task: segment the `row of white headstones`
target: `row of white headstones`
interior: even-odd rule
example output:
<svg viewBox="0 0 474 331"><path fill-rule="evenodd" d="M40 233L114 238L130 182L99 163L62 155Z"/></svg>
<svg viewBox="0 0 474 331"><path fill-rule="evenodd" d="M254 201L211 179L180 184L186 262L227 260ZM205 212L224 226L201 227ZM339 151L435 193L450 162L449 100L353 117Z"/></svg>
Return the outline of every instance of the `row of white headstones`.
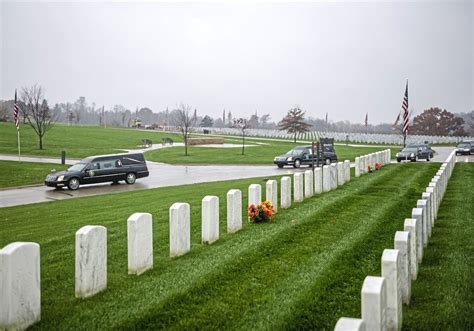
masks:
<svg viewBox="0 0 474 331"><path fill-rule="evenodd" d="M0 329L23 329L39 321L41 316L40 267L40 245L32 242L14 242L0 250ZM87 225L77 231L75 237L75 297L80 298L90 297L107 288L107 229L103 226ZM350 180L350 161L346 160L303 172L293 174L293 187L291 176L282 176L281 181L280 208L289 208L292 203L292 186L294 202L300 202L314 195L333 190ZM128 274L140 275L153 267L153 254L152 215L148 213L135 213L127 219L128 263ZM187 254L191 248L190 205L186 203L174 203L169 210L169 236L170 258ZM205 196L202 200L202 243L211 244L219 239L219 198L215 196ZM242 192L237 189L230 189L227 194L227 233L234 233L242 229ZM266 200L271 201L276 213L278 208L278 186L276 180L267 180L266 185ZM248 188L248 207L252 204L258 205L262 200L262 189L260 184L251 184ZM358 159L385 164L390 161L390 150L359 157ZM356 175L360 176L364 172L356 167Z"/></svg>
<svg viewBox="0 0 474 331"><path fill-rule="evenodd" d="M437 218L438 210L447 187L448 181L453 171L455 164L454 151L440 167L419 200L417 200L416 208L412 208L412 217L404 220L404 231L396 231L394 238L394 249L385 249L382 254L381 263L381 276L367 276L363 283L361 293L361 319L341 317L334 328L338 331L389 330L400 330L402 326L402 303L409 306L411 295L411 282L417 279L418 269L422 261L424 248L426 248Z"/></svg>

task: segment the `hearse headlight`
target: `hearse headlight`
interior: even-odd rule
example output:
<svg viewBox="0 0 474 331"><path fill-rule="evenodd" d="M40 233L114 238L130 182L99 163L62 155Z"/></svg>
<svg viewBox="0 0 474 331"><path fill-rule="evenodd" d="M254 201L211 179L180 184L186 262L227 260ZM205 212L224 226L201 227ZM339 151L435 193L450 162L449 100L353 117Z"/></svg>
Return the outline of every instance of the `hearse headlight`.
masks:
<svg viewBox="0 0 474 331"><path fill-rule="evenodd" d="M414 157L415 155L416 154L412 153L411 152L410 157Z"/></svg>
<svg viewBox="0 0 474 331"><path fill-rule="evenodd" d="M57 180L58 181L63 181L64 180L64 176L62 175L58 177Z"/></svg>
<svg viewBox="0 0 474 331"><path fill-rule="evenodd" d="M289 157L288 156L287 161L292 161L293 159L293 157Z"/></svg>
<svg viewBox="0 0 474 331"><path fill-rule="evenodd" d="M396 157L400 156L399 155L399 153L396 153Z"/></svg>

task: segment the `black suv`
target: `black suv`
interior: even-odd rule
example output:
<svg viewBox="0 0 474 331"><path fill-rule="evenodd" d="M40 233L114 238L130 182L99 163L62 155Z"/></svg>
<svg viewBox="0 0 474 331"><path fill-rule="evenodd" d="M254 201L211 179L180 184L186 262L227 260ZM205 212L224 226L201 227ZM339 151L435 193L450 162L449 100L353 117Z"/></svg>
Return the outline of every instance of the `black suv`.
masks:
<svg viewBox="0 0 474 331"><path fill-rule="evenodd" d="M137 178L147 177L149 173L143 153L136 153L134 154L122 154L95 156L86 158L66 170L53 173L48 175L45 180L45 185L58 188L67 186L70 190L74 190L78 189L80 185L87 184L91 184L107 182L112 182L117 183L121 180L125 180L126 184L134 184Z"/></svg>
<svg viewBox="0 0 474 331"><path fill-rule="evenodd" d="M275 157L273 163L277 165L279 169L282 168L286 165L290 165L294 167L294 168L298 168L302 165L307 165L312 166L313 162L312 146L299 146L301 147L296 147L285 154ZM324 145L322 150L322 154L319 161L321 163L329 164L332 162L337 162L337 156L333 146L329 145ZM314 163L317 163L317 157L314 157Z"/></svg>
<svg viewBox="0 0 474 331"><path fill-rule="evenodd" d="M429 162L431 158L433 158L434 151L426 144L420 144L418 145L409 145L396 154L397 161L400 162L404 160L410 160L411 162L415 162L421 159L424 159Z"/></svg>
<svg viewBox="0 0 474 331"><path fill-rule="evenodd" d="M467 155L474 154L473 150L474 144L474 143L468 142L469 141L464 141L460 143L457 146L455 154L458 155Z"/></svg>

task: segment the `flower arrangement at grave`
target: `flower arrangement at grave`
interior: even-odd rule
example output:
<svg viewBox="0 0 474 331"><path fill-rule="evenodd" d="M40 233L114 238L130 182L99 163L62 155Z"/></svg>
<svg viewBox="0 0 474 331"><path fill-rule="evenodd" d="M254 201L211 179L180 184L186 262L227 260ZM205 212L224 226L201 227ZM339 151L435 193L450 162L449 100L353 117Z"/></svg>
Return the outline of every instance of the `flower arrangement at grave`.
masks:
<svg viewBox="0 0 474 331"><path fill-rule="evenodd" d="M380 170L381 168L381 164L377 162L376 164L375 162L375 168L376 170Z"/></svg>
<svg viewBox="0 0 474 331"><path fill-rule="evenodd" d="M373 166L371 166L373 165L369 163L368 166L368 172L373 172L374 170Z"/></svg>
<svg viewBox="0 0 474 331"><path fill-rule="evenodd" d="M248 208L249 223L259 223L270 222L275 212L271 202L267 200L266 201L262 201L259 205L251 204Z"/></svg>

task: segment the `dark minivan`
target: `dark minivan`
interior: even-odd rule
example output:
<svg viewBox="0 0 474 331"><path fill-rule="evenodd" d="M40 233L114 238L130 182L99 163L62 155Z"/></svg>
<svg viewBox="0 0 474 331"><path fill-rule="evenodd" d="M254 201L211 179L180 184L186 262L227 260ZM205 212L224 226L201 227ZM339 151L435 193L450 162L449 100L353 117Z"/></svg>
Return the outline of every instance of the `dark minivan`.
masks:
<svg viewBox="0 0 474 331"><path fill-rule="evenodd" d="M105 155L89 157L82 160L78 163L63 171L56 172L48 175L45 180L45 185L52 187L67 187L71 190L77 190L80 185L110 182L117 183L123 179L127 184L134 184L137 178L148 177L149 173L143 153L134 153L132 154L123 154Z"/></svg>

